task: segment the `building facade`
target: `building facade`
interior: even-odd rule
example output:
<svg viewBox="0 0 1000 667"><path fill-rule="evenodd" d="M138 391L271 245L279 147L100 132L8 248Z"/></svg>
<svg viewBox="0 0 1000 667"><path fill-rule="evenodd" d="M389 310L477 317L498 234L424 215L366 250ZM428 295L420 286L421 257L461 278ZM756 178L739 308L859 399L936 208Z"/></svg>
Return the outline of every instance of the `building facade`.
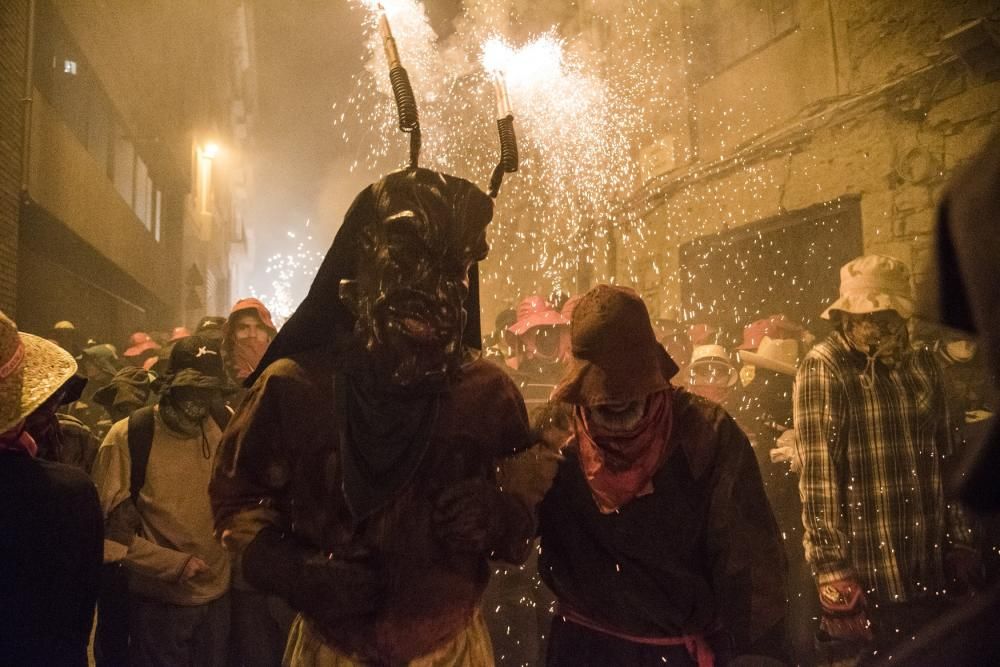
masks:
<svg viewBox="0 0 1000 667"><path fill-rule="evenodd" d="M3 146L21 166L16 200L11 199L11 175L4 172L0 189L0 223L4 228L0 259L0 294L23 330L45 334L56 320L71 320L85 337L120 344L131 330L163 330L181 323L191 325L209 309L221 313L230 300L231 276L243 269L247 256L242 204L251 181L245 164L256 97L252 45L252 16L245 2L203 3L182 0L150 10L144 4L123 1L63 3L52 0L14 0L4 4L3 30L9 30L15 41L4 41L4 53L1 85L20 91L20 125L4 115Z"/></svg>
<svg viewBox="0 0 1000 667"><path fill-rule="evenodd" d="M1000 10L995 3L977 1L895 3L848 0L711 0L687 5L681 11L688 38L686 52L687 110L669 120L665 136L644 151L648 178L627 205L650 233L647 243L627 245L617 278L638 287L659 316L717 321L738 328L749 321L780 312L813 325L838 288L840 265L863 252L895 255L911 267L918 291L926 278L937 200L956 167L973 155L1000 126ZM655 150L663 144L680 147L665 158Z"/></svg>
<svg viewBox="0 0 1000 667"><path fill-rule="evenodd" d="M738 331L745 322L779 312L821 327L819 314L837 290L839 266L861 253L884 253L898 257L912 268L917 289L926 278L936 201L951 176L1000 126L1000 7L988 0L893 2L889 0L687 0L673 4L650 0L586 0L556 18L571 48L603 57L590 63L607 77L622 77L630 63L640 63L659 76L656 110L649 137L635 137L637 185L616 210L595 211L592 221L565 235L565 255L578 255L560 282L578 293L603 280L633 286L643 294L655 317L714 320ZM555 286L520 268L531 264L533 248L525 247L526 257L503 255L487 260L486 275L494 276L484 297L485 321L526 293L546 293Z"/></svg>

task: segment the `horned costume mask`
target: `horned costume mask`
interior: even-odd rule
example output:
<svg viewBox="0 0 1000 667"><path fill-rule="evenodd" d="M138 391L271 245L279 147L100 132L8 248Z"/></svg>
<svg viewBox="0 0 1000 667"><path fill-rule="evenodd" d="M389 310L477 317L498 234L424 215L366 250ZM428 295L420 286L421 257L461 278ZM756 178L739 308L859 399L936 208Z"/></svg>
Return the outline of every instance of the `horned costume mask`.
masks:
<svg viewBox="0 0 1000 667"><path fill-rule="evenodd" d="M473 184L465 180L422 169L394 173L372 186L373 222L365 226L358 239L358 259L355 279L341 281L340 297L356 317L355 331L373 356L379 372L397 386L411 386L429 377L441 377L456 369L462 360L462 341L467 319L466 300L469 294L469 269L488 254L485 230L493 215L492 201Z"/></svg>

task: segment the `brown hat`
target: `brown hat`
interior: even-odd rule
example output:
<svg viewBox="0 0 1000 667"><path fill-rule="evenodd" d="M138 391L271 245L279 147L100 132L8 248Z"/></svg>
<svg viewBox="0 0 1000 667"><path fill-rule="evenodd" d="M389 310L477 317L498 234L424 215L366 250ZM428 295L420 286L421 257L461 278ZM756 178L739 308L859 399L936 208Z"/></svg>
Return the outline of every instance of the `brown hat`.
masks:
<svg viewBox="0 0 1000 667"><path fill-rule="evenodd" d="M679 370L656 339L645 304L634 290L615 286L599 285L584 295L574 309L571 328L573 363L570 371L553 393L553 400L585 405L640 400L669 386L669 379Z"/></svg>
<svg viewBox="0 0 1000 667"><path fill-rule="evenodd" d="M16 324L0 311L0 434L15 426L44 402L75 374L78 366L72 356L61 348L39 337L17 331Z"/></svg>

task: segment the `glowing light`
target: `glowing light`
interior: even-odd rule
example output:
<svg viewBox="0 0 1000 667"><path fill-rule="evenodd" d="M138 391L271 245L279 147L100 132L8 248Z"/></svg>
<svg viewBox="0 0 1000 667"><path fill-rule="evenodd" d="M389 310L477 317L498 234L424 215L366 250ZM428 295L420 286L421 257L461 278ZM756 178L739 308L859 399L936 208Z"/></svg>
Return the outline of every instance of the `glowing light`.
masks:
<svg viewBox="0 0 1000 667"><path fill-rule="evenodd" d="M210 160L214 159L220 155L221 149L217 143L213 142L208 142L204 147L202 151L202 155L206 158Z"/></svg>
<svg viewBox="0 0 1000 667"><path fill-rule="evenodd" d="M504 72L508 64L514 58L514 51L502 38L495 36L487 40L483 46L480 60L484 68L490 72Z"/></svg>
<svg viewBox="0 0 1000 667"><path fill-rule="evenodd" d="M506 183L490 229L491 257L479 268L486 312L498 301L516 302L517 296L561 290L575 294L578 272L589 265L590 281L638 283L641 269L653 276L663 268L657 264L645 270L634 258L662 239L662 233L649 232L640 207L628 204L639 182L639 150L657 136L656 126L666 110L678 108L674 99L684 99L683 77L673 86L661 50L672 34L653 8L648 10L625 3L612 17L627 48L605 50L588 43L588 35L559 37L553 28L516 45L505 35L523 32L516 15L498 14L490 1L468 0L452 34L441 41L431 27L421 3L411 0L397 0L383 5L417 97L423 132L422 165L486 184L497 158L491 97L498 97L497 117L516 109L520 158L518 177ZM406 164L406 145L400 141L379 26L378 2L354 0L364 10L370 55L345 103L367 129L356 134L345 129L341 136L359 158L351 167L380 175ZM330 119L345 126L342 105Z"/></svg>

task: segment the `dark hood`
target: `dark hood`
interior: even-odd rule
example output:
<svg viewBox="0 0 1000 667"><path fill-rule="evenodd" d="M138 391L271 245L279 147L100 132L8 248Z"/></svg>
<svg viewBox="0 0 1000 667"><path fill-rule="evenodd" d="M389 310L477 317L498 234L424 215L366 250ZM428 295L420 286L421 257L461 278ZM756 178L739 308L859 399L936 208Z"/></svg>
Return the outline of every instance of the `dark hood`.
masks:
<svg viewBox="0 0 1000 667"><path fill-rule="evenodd" d="M441 191L453 214L448 234L455 243L479 234L492 217L492 202L477 186L463 179L423 169L396 172L365 188L355 198L303 302L282 327L254 372L247 379L244 385L251 386L264 370L274 361L329 344L338 337L350 334L354 329L355 317L341 301L339 294L341 280L354 280L361 251L361 237L366 228L381 221L388 198L386 194L390 189L431 183ZM465 302L468 315L463 340L466 347L482 349L477 265L473 265L470 274L469 294ZM485 257L487 248L480 248L480 259Z"/></svg>
<svg viewBox="0 0 1000 667"><path fill-rule="evenodd" d="M1000 215L1000 135L995 135L987 145L950 183L939 207L931 278L925 299L918 305L921 314L953 327L978 334L989 374L995 380L1000 377L1000 293L992 279L1000 262L1000 238L995 227ZM964 480L960 482L962 499L975 509L994 511L1000 508L1000 486L997 482L1000 469L1000 424L994 416L991 433L981 442L972 445L961 470Z"/></svg>

